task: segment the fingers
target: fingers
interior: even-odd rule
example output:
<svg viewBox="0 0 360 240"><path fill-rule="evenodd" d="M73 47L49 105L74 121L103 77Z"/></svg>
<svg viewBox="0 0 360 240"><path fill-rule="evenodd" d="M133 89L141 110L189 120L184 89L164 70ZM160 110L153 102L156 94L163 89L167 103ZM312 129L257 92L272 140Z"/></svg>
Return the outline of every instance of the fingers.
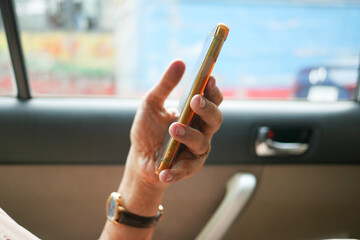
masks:
<svg viewBox="0 0 360 240"><path fill-rule="evenodd" d="M182 124L178 123L173 123L169 128L169 132L172 137L179 142L187 146L187 147L190 151L192 153L196 155L200 155L208 151L209 147L209 138L204 135L203 133L198 130Z"/></svg>
<svg viewBox="0 0 360 240"><path fill-rule="evenodd" d="M210 76L209 80L204 92L204 97L212 102L216 105L219 106L220 104L223 100L223 96L221 92L217 86L216 87L216 82L214 77Z"/></svg>
<svg viewBox="0 0 360 240"><path fill-rule="evenodd" d="M159 177L160 181L169 183L173 182L190 177L191 176L200 170L204 163L210 150L210 141L208 137L198 130L182 124L177 122L170 125L169 132L172 137L179 142L183 144L187 147L189 151L183 152L178 156L180 160L175 162L175 165L171 169L167 169L160 172Z"/></svg>
<svg viewBox="0 0 360 240"><path fill-rule="evenodd" d="M172 62L165 73L162 78L148 94L146 95L145 100L150 103L159 106L163 106L164 101L165 101L168 96L178 83L180 80L185 70L185 65L183 61L179 60L174 60L176 61Z"/></svg>
<svg viewBox="0 0 360 240"><path fill-rule="evenodd" d="M208 136L212 136L220 127L222 123L223 119L222 113L219 109L216 104L206 99L200 95L197 95L192 98L190 105L192 109L195 113L201 117L203 123L204 123L201 129L204 134Z"/></svg>
<svg viewBox="0 0 360 240"><path fill-rule="evenodd" d="M218 107L223 100L222 93L216 85L215 79L211 76L205 89L204 97L198 95L194 96L190 103L191 108L196 114L200 116L202 123L201 129L204 134L208 136L212 136L220 127L223 121L222 114Z"/></svg>
<svg viewBox="0 0 360 240"><path fill-rule="evenodd" d="M198 159L196 160L182 160L176 163L171 169L167 169L160 172L159 177L160 181L171 183L169 182L174 182L191 177L193 175L199 171L203 165L205 161L205 159Z"/></svg>
<svg viewBox="0 0 360 240"><path fill-rule="evenodd" d="M170 126L169 131L170 135L176 140L183 144L187 147L189 151L183 152L177 158L181 160L176 161L174 166L170 169L166 169L160 172L159 176L159 180L163 182L169 183L178 181L190 177L200 170L204 163L209 153L210 149L210 141L208 137L198 130L182 124L178 123L174 123Z"/></svg>

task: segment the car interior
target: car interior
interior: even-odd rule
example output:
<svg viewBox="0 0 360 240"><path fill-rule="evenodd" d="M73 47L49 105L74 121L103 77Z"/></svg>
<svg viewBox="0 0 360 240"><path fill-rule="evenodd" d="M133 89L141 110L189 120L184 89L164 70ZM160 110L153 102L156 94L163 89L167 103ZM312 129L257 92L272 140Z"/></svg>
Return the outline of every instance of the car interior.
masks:
<svg viewBox="0 0 360 240"><path fill-rule="evenodd" d="M1 12L0 43L0 207L21 225L41 239L98 239L106 220L105 203L109 193L116 190L121 180L130 144L129 132L142 96L159 78L169 62L175 58L184 58L190 67L196 60L206 33L219 22L228 23L230 31L213 71L225 98L220 107L223 114L223 124L212 140L212 151L201 171L193 177L174 184L166 191L163 202L164 216L155 229L154 239L305 239L360 238L360 149L356 143L360 138L359 54L360 50L360 2L347 0L331 1L280 0L262 1L231 0L223 1L129 1L63 0L59 1L31 0L1 0L0 4ZM350 60L352 67L351 74L336 71L336 81L331 81L330 72L319 70L321 66L348 66ZM181 88L166 104L170 107L176 106ZM349 90L348 98L337 96L339 92ZM307 95L299 95L296 91L305 86ZM140 83L133 79L144 79Z"/></svg>

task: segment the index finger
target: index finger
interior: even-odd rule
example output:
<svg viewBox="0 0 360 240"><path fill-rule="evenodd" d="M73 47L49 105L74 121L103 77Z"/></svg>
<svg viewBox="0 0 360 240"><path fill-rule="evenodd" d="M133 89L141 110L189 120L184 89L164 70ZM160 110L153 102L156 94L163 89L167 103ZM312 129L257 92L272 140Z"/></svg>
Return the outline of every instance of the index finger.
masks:
<svg viewBox="0 0 360 240"><path fill-rule="evenodd" d="M216 85L216 81L214 77L210 76L209 81L205 89L204 95L206 99L210 100L212 102L218 106L220 105L220 104L223 100L223 96L220 90Z"/></svg>

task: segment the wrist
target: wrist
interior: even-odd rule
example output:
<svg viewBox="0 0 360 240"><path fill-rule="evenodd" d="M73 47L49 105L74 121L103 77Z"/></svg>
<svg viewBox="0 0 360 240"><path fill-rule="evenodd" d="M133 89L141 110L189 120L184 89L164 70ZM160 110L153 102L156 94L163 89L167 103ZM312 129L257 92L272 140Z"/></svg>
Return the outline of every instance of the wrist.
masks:
<svg viewBox="0 0 360 240"><path fill-rule="evenodd" d="M137 156L131 147L130 149L124 173L123 178L119 187L118 191L122 196L124 207L130 212L138 215L145 216L153 216L157 214L159 210L159 205L161 204L165 188L165 187L160 184L155 184L149 181L141 174L141 170L136 166L139 164L136 164L141 156Z"/></svg>

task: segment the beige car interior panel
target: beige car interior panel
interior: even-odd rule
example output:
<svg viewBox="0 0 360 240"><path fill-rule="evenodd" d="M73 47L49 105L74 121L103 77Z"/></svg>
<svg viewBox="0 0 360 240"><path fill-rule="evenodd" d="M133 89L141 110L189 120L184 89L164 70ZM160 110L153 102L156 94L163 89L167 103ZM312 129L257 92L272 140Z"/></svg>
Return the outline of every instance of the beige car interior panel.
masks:
<svg viewBox="0 0 360 240"><path fill-rule="evenodd" d="M1 207L20 224L42 239L96 239L99 235L106 220L105 213L105 203L109 193L117 189L122 177L124 167L119 165L3 165L0 168L0 187L1 191L0 198ZM163 200L164 212L163 219L159 222L153 239L160 240L171 239L175 240L194 239L205 225L220 204L226 192L226 183L236 172L251 172L258 178L261 172L261 167L255 166L218 165L214 166L210 165L205 167L197 174L191 178L174 184L167 189Z"/></svg>
<svg viewBox="0 0 360 240"><path fill-rule="evenodd" d="M166 192L163 203L165 210L163 219L159 222L153 239L160 240L170 239L174 240L195 239L216 211L226 193L226 184L236 173L243 172L254 174L257 180L255 190L245 207L226 233L223 240L244 239L320 239L346 237L352 238L360 236L360 165L336 165L330 166L314 165L207 165L192 178L174 184ZM1 207L20 224L42 239L97 239L105 222L105 202L109 192L116 190L122 178L123 165L1 165L0 170L0 199Z"/></svg>
<svg viewBox="0 0 360 240"><path fill-rule="evenodd" d="M360 234L360 166L355 165L265 165L263 169L254 194L243 212L229 230L224 238L225 240L240 239L275 239L279 240L286 239L321 239L344 238L359 238Z"/></svg>
<svg viewBox="0 0 360 240"><path fill-rule="evenodd" d="M219 207L204 228L197 237L196 240L205 240L209 239L216 240L221 240L224 236L227 231L234 222L239 214L241 213L256 187L256 178L253 174L247 173L236 173L227 183L227 191L225 196Z"/></svg>

